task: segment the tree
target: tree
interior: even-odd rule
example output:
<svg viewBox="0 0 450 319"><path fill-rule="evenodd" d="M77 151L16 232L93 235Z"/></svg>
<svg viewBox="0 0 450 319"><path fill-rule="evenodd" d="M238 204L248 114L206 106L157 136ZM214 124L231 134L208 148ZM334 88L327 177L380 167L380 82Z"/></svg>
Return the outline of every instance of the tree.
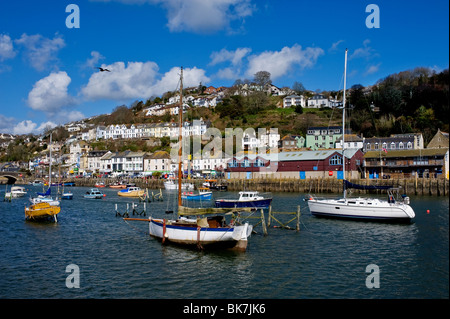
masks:
<svg viewBox="0 0 450 319"><path fill-rule="evenodd" d="M254 74L254 82L262 87L263 87L268 84L272 84L272 80L270 78L271 74L267 71L258 71L258 72Z"/></svg>
<svg viewBox="0 0 450 319"><path fill-rule="evenodd" d="M295 81L292 87L292 89L298 93L299 94L303 94L306 90L302 83L300 82Z"/></svg>

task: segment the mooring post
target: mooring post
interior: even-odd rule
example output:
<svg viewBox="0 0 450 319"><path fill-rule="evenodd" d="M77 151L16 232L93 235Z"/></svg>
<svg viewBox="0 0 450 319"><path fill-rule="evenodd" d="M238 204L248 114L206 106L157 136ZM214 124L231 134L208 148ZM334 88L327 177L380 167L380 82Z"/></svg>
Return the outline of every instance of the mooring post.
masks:
<svg viewBox="0 0 450 319"><path fill-rule="evenodd" d="M270 204L269 208L268 219L267 227L270 227L271 221L272 207Z"/></svg>
<svg viewBox="0 0 450 319"><path fill-rule="evenodd" d="M267 236L268 234L265 221L264 215L264 211L265 210L261 209L261 222L263 230L264 235Z"/></svg>
<svg viewBox="0 0 450 319"><path fill-rule="evenodd" d="M299 231L300 229L300 217L301 213L300 210L300 205L298 205L297 208L297 219L296 230Z"/></svg>

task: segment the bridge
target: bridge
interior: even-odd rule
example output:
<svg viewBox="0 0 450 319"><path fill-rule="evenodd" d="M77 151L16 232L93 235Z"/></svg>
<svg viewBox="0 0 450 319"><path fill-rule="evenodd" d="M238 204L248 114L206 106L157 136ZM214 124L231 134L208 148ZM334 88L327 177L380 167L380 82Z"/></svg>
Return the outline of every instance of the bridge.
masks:
<svg viewBox="0 0 450 319"><path fill-rule="evenodd" d="M22 173L16 172L0 171L0 180L3 180L3 178L6 178L6 184L14 184L17 180L19 176Z"/></svg>

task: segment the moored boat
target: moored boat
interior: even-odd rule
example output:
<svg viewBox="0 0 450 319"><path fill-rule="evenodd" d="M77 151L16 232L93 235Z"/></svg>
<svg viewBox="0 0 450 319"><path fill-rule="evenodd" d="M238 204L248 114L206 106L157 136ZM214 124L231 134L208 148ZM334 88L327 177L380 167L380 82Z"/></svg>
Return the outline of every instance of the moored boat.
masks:
<svg viewBox="0 0 450 319"><path fill-rule="evenodd" d="M212 191L211 191L207 188L199 188L198 191L198 193L188 192L183 192L182 196L180 197L184 200L193 201L207 201L212 199Z"/></svg>
<svg viewBox="0 0 450 319"><path fill-rule="evenodd" d="M133 186L135 187L129 187L118 192L117 191L117 195L124 197L139 197L143 196L145 191L139 187Z"/></svg>
<svg viewBox="0 0 450 319"><path fill-rule="evenodd" d="M86 195L85 193L84 198L93 199L100 199L104 197L105 195L96 188L93 188L89 190L91 191L86 192Z"/></svg>
<svg viewBox="0 0 450 319"><path fill-rule="evenodd" d="M56 215L61 211L59 210L61 210L59 206L53 206L48 203L44 202L40 202L42 203L37 203L32 205L29 207L25 207L25 218L28 220L41 220L51 218L53 218L56 223L57 221Z"/></svg>
<svg viewBox="0 0 450 319"><path fill-rule="evenodd" d="M234 208L232 207L241 208L245 207L258 208L267 208L271 205L272 198L263 196L257 191L240 191L238 199L230 199L226 198L215 200L215 207L222 208Z"/></svg>
<svg viewBox="0 0 450 319"><path fill-rule="evenodd" d="M10 191L5 193L5 198L11 199L12 198L17 198L25 196L27 193L24 187L20 186L12 186Z"/></svg>

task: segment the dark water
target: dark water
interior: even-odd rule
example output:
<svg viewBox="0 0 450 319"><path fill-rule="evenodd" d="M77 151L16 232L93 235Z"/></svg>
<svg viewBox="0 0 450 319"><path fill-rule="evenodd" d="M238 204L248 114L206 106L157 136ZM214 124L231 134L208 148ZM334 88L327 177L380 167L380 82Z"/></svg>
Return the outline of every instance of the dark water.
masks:
<svg viewBox="0 0 450 319"><path fill-rule="evenodd" d="M411 197L412 206L416 213L415 222L407 225L322 219L310 216L302 194L274 193L273 207L274 211L294 211L301 204L301 232L270 228L268 237L262 235L260 226L256 227L258 233L250 238L248 251L244 253L195 251L173 246L165 246L148 236L147 222L126 222L115 216L114 204L118 203L120 211L124 211L127 204L134 200L119 198L116 190L104 189L107 196L101 200L90 200L81 198L88 188L74 187L72 191L76 197L71 201L63 200L57 224L28 222L24 221L24 205L28 203L28 198L16 199L12 203L0 201L0 298L186 298L243 299L370 298L449 298L449 199L440 197ZM165 194L165 201L148 203L147 215L165 216L163 211L174 208L168 199L175 200L175 195ZM372 264L379 266L379 288L366 288L366 267ZM66 271L66 266L76 264L80 271L80 288L66 288L66 279L71 273ZM39 188L30 186L29 195ZM285 221L292 217L280 216ZM214 193L221 196L226 193Z"/></svg>

